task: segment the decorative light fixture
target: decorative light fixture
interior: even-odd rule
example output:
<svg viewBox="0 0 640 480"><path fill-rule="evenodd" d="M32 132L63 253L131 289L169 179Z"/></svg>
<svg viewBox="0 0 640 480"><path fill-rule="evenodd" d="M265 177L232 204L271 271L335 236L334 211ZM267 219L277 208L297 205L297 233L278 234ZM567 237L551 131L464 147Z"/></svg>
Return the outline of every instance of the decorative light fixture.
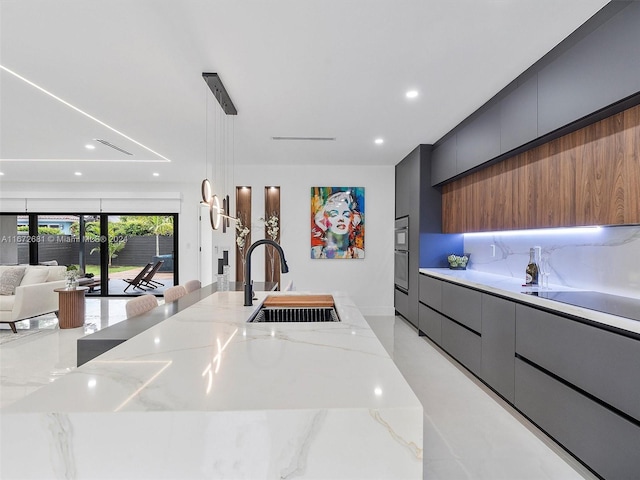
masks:
<svg viewBox="0 0 640 480"><path fill-rule="evenodd" d="M237 220L227 214L230 204L228 195L224 196L221 206L218 196L214 193L212 184L207 177L202 182L201 189L202 203L209 206L209 211L210 221L212 229L217 230L220 225L221 219L224 218L223 227L225 231L229 220ZM202 73L203 77L223 111L227 115L237 115L237 111L220 78L217 73ZM207 112L206 130L205 135L208 135L208 107ZM207 162L208 148L206 148L205 161L205 166ZM224 162L226 167L226 154L224 154ZM224 170L224 176L226 176L226 168Z"/></svg>

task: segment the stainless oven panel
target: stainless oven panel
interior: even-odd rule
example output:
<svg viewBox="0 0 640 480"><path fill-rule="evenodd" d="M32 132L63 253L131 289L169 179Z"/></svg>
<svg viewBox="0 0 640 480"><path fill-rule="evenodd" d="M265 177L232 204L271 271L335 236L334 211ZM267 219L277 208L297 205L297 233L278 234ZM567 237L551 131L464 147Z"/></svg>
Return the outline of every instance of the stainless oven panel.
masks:
<svg viewBox="0 0 640 480"><path fill-rule="evenodd" d="M395 221L395 233L394 246L395 250L402 250L406 251L409 250L409 217L403 217Z"/></svg>

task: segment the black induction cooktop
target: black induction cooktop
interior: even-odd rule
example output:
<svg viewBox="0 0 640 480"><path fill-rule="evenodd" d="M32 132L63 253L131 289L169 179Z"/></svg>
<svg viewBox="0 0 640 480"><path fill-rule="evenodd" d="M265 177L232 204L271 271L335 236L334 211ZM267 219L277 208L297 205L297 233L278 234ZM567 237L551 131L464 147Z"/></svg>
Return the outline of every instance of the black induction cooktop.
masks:
<svg viewBox="0 0 640 480"><path fill-rule="evenodd" d="M628 318L633 320L640 321L640 299L613 295L592 291L539 291L534 294L540 297L609 314Z"/></svg>

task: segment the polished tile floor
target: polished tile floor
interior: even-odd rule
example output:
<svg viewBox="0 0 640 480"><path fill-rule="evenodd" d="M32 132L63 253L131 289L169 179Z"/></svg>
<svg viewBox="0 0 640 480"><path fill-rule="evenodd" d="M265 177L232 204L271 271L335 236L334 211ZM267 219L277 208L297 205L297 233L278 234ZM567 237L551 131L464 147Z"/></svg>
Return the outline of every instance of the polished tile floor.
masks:
<svg viewBox="0 0 640 480"><path fill-rule="evenodd" d="M370 316L367 320L424 406L424 479L503 479L507 480L532 479L596 479L590 472L533 427L525 419L427 339L418 336L416 330L400 317L386 316ZM126 299L88 298L86 302L86 322L83 328L59 330L54 316L45 316L35 320L18 324L20 331L16 336L6 331L0 331L0 408L14 402L72 370L76 364L76 339L124 319Z"/></svg>

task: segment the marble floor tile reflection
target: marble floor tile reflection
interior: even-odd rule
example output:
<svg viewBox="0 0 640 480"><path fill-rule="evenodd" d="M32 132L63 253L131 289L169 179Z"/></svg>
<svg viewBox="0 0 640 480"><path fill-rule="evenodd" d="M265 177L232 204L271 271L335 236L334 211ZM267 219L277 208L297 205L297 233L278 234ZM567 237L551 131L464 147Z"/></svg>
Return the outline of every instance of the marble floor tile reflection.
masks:
<svg viewBox="0 0 640 480"><path fill-rule="evenodd" d="M368 316L366 319L424 406L424 479L485 479L489 480L596 479L597 477L534 427L516 411L425 337L419 337L415 328L400 317Z"/></svg>
<svg viewBox="0 0 640 480"><path fill-rule="evenodd" d="M424 479L489 479L493 480L596 479L588 470L537 430L512 408L425 337L419 337L415 329L400 317L388 316L368 316L367 320L424 406ZM81 328L60 330L54 315L18 323L21 334L18 338L10 337L11 332L0 331L0 408L9 405L76 368L76 339L125 319L125 299L86 298L86 324Z"/></svg>
<svg viewBox="0 0 640 480"><path fill-rule="evenodd" d="M61 376L76 368L77 358L76 343L77 339L118 322L126 318L125 306L127 299L87 298L85 306L85 323L83 327L68 329L60 329L55 314L45 315L17 323L18 335L7 329L0 330L0 409L24 397L38 389L54 381Z"/></svg>

